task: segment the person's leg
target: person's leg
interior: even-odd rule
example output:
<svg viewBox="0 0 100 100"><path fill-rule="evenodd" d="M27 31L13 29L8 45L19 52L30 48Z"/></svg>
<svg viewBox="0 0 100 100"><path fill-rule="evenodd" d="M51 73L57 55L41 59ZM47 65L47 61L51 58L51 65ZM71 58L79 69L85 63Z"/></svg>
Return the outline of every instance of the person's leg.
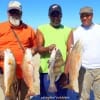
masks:
<svg viewBox="0 0 100 100"><path fill-rule="evenodd" d="M4 83L3 74L0 73L0 86L2 93L2 98L5 98L4 93Z"/></svg>
<svg viewBox="0 0 100 100"><path fill-rule="evenodd" d="M23 79L18 79L18 100L30 100L30 97L26 97L28 89L28 88L25 83Z"/></svg>
<svg viewBox="0 0 100 100"><path fill-rule="evenodd" d="M4 93L4 81L3 74L0 74L0 86L2 89Z"/></svg>
<svg viewBox="0 0 100 100"><path fill-rule="evenodd" d="M37 96L32 96L31 95L30 100L41 100L40 97L40 95L35 95Z"/></svg>
<svg viewBox="0 0 100 100"><path fill-rule="evenodd" d="M92 74L92 70L87 70L82 67L80 70L79 79L79 85L80 95L82 100L89 100L90 98L90 91L93 83L94 77Z"/></svg>
<svg viewBox="0 0 100 100"><path fill-rule="evenodd" d="M32 97L31 100L35 100L35 98L39 98L36 100L40 99L41 100L46 100L48 97L48 91L49 83L48 74L46 73L40 73L40 96L36 97Z"/></svg>
<svg viewBox="0 0 100 100"><path fill-rule="evenodd" d="M60 100L61 99L61 100L79 100L79 94L74 92L74 91L67 88L63 88L63 85L61 84L61 81L64 81L65 83L69 83L68 81L69 81L67 78L66 79L64 79L65 76L64 75L63 76L61 75L61 77L59 78L59 80L56 82L56 86L57 86L57 93L56 94L57 99L59 99ZM64 80L66 80L66 82ZM63 79L64 79L64 80Z"/></svg>
<svg viewBox="0 0 100 100"><path fill-rule="evenodd" d="M96 100L94 98L94 94L93 89L91 89L90 94L90 100Z"/></svg>
<svg viewBox="0 0 100 100"><path fill-rule="evenodd" d="M67 100L65 99L69 100L69 97L67 93L68 93L68 89L66 88L62 88L59 84L59 79L56 83L57 90L56 95L56 99L59 100Z"/></svg>
<svg viewBox="0 0 100 100"><path fill-rule="evenodd" d="M47 80L47 74L45 74L41 73L40 76L40 96L43 97L47 96L47 89L49 85L48 81Z"/></svg>
<svg viewBox="0 0 100 100"><path fill-rule="evenodd" d="M93 73L94 73L95 77L95 79L93 83L93 88L95 100L100 100L100 69L95 69Z"/></svg>
<svg viewBox="0 0 100 100"><path fill-rule="evenodd" d="M48 90L50 82L49 78L47 73L41 73L40 76L40 96L41 100L43 99L44 100L50 100L48 99L52 100L50 99L54 100L55 98L55 93L52 93L48 92Z"/></svg>

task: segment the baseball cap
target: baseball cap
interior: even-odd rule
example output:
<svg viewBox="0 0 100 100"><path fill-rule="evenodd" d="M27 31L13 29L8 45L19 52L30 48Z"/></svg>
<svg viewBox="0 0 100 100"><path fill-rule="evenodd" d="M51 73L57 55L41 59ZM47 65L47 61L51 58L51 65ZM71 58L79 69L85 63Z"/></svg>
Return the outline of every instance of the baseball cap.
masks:
<svg viewBox="0 0 100 100"><path fill-rule="evenodd" d="M57 12L62 15L62 10L60 6L61 5L55 4L54 4L50 6L49 9L48 15L50 16L53 12Z"/></svg>
<svg viewBox="0 0 100 100"><path fill-rule="evenodd" d="M15 9L21 11L22 11L22 6L20 2L13 0L14 1L10 1L8 5L8 11Z"/></svg>
<svg viewBox="0 0 100 100"><path fill-rule="evenodd" d="M90 7L86 6L86 7L81 8L79 13L81 14L84 13L93 13L93 9Z"/></svg>

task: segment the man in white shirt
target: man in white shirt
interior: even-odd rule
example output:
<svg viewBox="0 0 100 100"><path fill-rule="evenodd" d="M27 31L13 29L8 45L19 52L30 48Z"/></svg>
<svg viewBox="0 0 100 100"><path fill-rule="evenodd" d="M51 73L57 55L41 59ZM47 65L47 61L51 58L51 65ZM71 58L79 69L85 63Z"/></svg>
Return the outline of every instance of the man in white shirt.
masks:
<svg viewBox="0 0 100 100"><path fill-rule="evenodd" d="M83 49L82 60L82 66L79 73L79 88L80 92L81 100L89 100L90 96L90 91L92 87L93 89L95 100L100 100L100 45L99 47L100 43L100 25L94 24L92 20L93 18L93 9L90 7L84 7L82 8L81 8L79 13L80 15L80 19L82 23L82 24L73 31L70 35L68 41L68 46L69 52L71 47L71 46L76 43L77 40L81 40L82 42ZM68 71L68 69L66 66L65 68L65 72L67 75Z"/></svg>

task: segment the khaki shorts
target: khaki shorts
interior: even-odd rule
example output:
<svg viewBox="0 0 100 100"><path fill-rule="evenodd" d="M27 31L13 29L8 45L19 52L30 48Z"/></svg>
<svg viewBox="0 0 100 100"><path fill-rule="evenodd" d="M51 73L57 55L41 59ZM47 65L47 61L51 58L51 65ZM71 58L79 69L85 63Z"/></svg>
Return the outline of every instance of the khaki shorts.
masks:
<svg viewBox="0 0 100 100"><path fill-rule="evenodd" d="M80 71L79 80L79 85L80 93L82 100L89 100L90 98L90 93L91 87L94 93L94 96L95 100L100 100L100 68L94 69L86 69L82 67L81 67Z"/></svg>

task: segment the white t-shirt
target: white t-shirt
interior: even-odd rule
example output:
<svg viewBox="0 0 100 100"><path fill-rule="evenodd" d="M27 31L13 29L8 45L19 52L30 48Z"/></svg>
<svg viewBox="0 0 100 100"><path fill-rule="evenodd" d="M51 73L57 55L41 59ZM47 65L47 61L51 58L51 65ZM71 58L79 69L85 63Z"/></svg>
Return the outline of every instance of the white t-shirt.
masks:
<svg viewBox="0 0 100 100"><path fill-rule="evenodd" d="M86 27L80 26L73 32L74 43L78 40L80 39L82 41L83 49L82 62L82 66L88 69L91 69L100 68L100 25L94 24L93 23L90 27Z"/></svg>

